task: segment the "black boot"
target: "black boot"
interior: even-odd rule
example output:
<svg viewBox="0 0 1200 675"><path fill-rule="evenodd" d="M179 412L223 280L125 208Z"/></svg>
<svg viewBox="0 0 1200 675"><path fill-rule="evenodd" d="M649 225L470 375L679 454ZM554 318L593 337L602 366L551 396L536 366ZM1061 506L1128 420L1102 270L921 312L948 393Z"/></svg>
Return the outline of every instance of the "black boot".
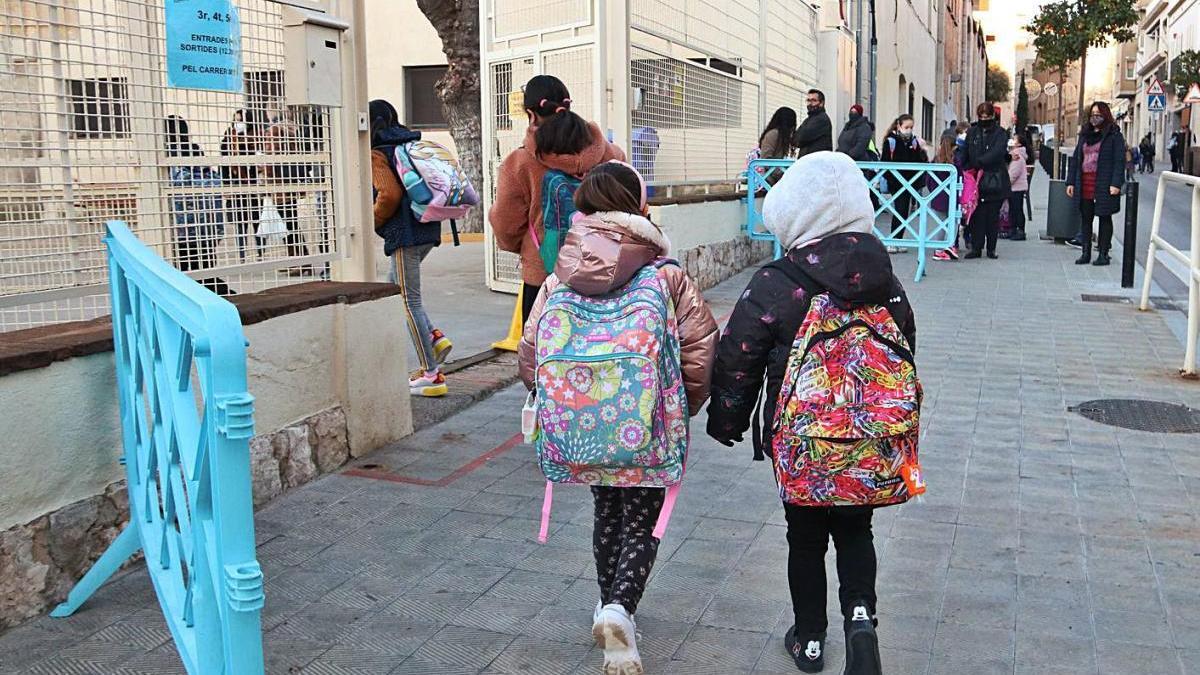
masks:
<svg viewBox="0 0 1200 675"><path fill-rule="evenodd" d="M1111 260L1108 251L1104 250L1100 250L1095 261L1093 262L1093 266L1107 266L1111 264Z"/></svg>
<svg viewBox="0 0 1200 675"><path fill-rule="evenodd" d="M826 636L825 632L813 634L798 634L794 624L785 635L785 647L800 671L807 673L820 673L824 667L824 648Z"/></svg>
<svg viewBox="0 0 1200 675"><path fill-rule="evenodd" d="M1011 237L1011 241L1024 241L1027 239L1026 234L1024 230L1014 230Z"/></svg>
<svg viewBox="0 0 1200 675"><path fill-rule="evenodd" d="M863 602L852 607L852 615L845 620L846 660L844 675L881 675L881 661L874 617L872 617Z"/></svg>
<svg viewBox="0 0 1200 675"><path fill-rule="evenodd" d="M1092 244L1090 238L1083 241L1082 248L1082 252L1079 258L1075 262L1076 265L1085 265L1091 262Z"/></svg>

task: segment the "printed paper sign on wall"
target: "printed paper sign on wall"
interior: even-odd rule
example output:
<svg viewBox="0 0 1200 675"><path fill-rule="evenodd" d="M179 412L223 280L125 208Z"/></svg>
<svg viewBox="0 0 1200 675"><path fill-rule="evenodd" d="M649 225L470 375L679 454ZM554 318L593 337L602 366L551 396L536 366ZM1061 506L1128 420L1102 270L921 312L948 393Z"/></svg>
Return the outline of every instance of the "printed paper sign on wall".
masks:
<svg viewBox="0 0 1200 675"><path fill-rule="evenodd" d="M178 88L241 92L243 88L243 76L240 37L240 24L236 8L230 0L166 0L165 9L168 86Z"/></svg>

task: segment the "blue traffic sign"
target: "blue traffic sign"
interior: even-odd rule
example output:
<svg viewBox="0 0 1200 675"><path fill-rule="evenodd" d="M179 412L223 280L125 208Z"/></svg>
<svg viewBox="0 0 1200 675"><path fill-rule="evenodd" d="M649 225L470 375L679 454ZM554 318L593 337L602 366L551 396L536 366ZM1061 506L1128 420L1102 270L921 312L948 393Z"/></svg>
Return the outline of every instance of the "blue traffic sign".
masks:
<svg viewBox="0 0 1200 675"><path fill-rule="evenodd" d="M1165 94L1156 94L1148 96L1148 110L1152 112L1163 112L1166 108L1166 98Z"/></svg>

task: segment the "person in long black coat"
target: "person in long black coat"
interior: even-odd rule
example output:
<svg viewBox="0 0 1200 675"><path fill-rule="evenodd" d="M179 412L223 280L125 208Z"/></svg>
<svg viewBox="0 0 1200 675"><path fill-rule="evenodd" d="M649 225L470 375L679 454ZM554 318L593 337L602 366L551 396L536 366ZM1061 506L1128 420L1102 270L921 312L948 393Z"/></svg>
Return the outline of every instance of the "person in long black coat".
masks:
<svg viewBox="0 0 1200 675"><path fill-rule="evenodd" d="M1093 222L1098 216L1100 224L1097 243L1098 255L1093 265L1102 266L1111 264L1109 253L1113 234L1113 215L1120 211L1120 195L1125 182L1124 159L1126 146L1125 141L1114 120L1110 107L1104 102L1095 102L1090 109L1090 115L1081 132L1067 176L1067 193L1078 205L1081 215L1080 239L1082 244L1082 253L1075 263L1081 265L1091 262Z"/></svg>
<svg viewBox="0 0 1200 675"><path fill-rule="evenodd" d="M966 255L965 259L977 259L982 257L985 245L988 259L997 259L996 247L999 233L999 217L1002 206L1009 198L1011 184L1007 169L1009 158L1007 147L1008 133L999 125L993 103L986 100L977 106L977 121L968 132L966 141L965 168L969 170L979 170L979 204L970 221L972 251Z"/></svg>

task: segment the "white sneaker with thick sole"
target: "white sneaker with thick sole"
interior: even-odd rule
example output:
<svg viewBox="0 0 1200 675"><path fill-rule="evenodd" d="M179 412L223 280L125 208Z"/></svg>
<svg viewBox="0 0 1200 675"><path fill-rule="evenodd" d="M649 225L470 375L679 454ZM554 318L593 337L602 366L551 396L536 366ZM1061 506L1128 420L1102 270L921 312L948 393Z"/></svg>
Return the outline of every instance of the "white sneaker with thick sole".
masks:
<svg viewBox="0 0 1200 675"><path fill-rule="evenodd" d="M603 674L608 675L643 675L644 671L636 644L636 627L632 618L624 607L618 604L609 604L601 608L593 627L593 636L597 644L604 652Z"/></svg>

